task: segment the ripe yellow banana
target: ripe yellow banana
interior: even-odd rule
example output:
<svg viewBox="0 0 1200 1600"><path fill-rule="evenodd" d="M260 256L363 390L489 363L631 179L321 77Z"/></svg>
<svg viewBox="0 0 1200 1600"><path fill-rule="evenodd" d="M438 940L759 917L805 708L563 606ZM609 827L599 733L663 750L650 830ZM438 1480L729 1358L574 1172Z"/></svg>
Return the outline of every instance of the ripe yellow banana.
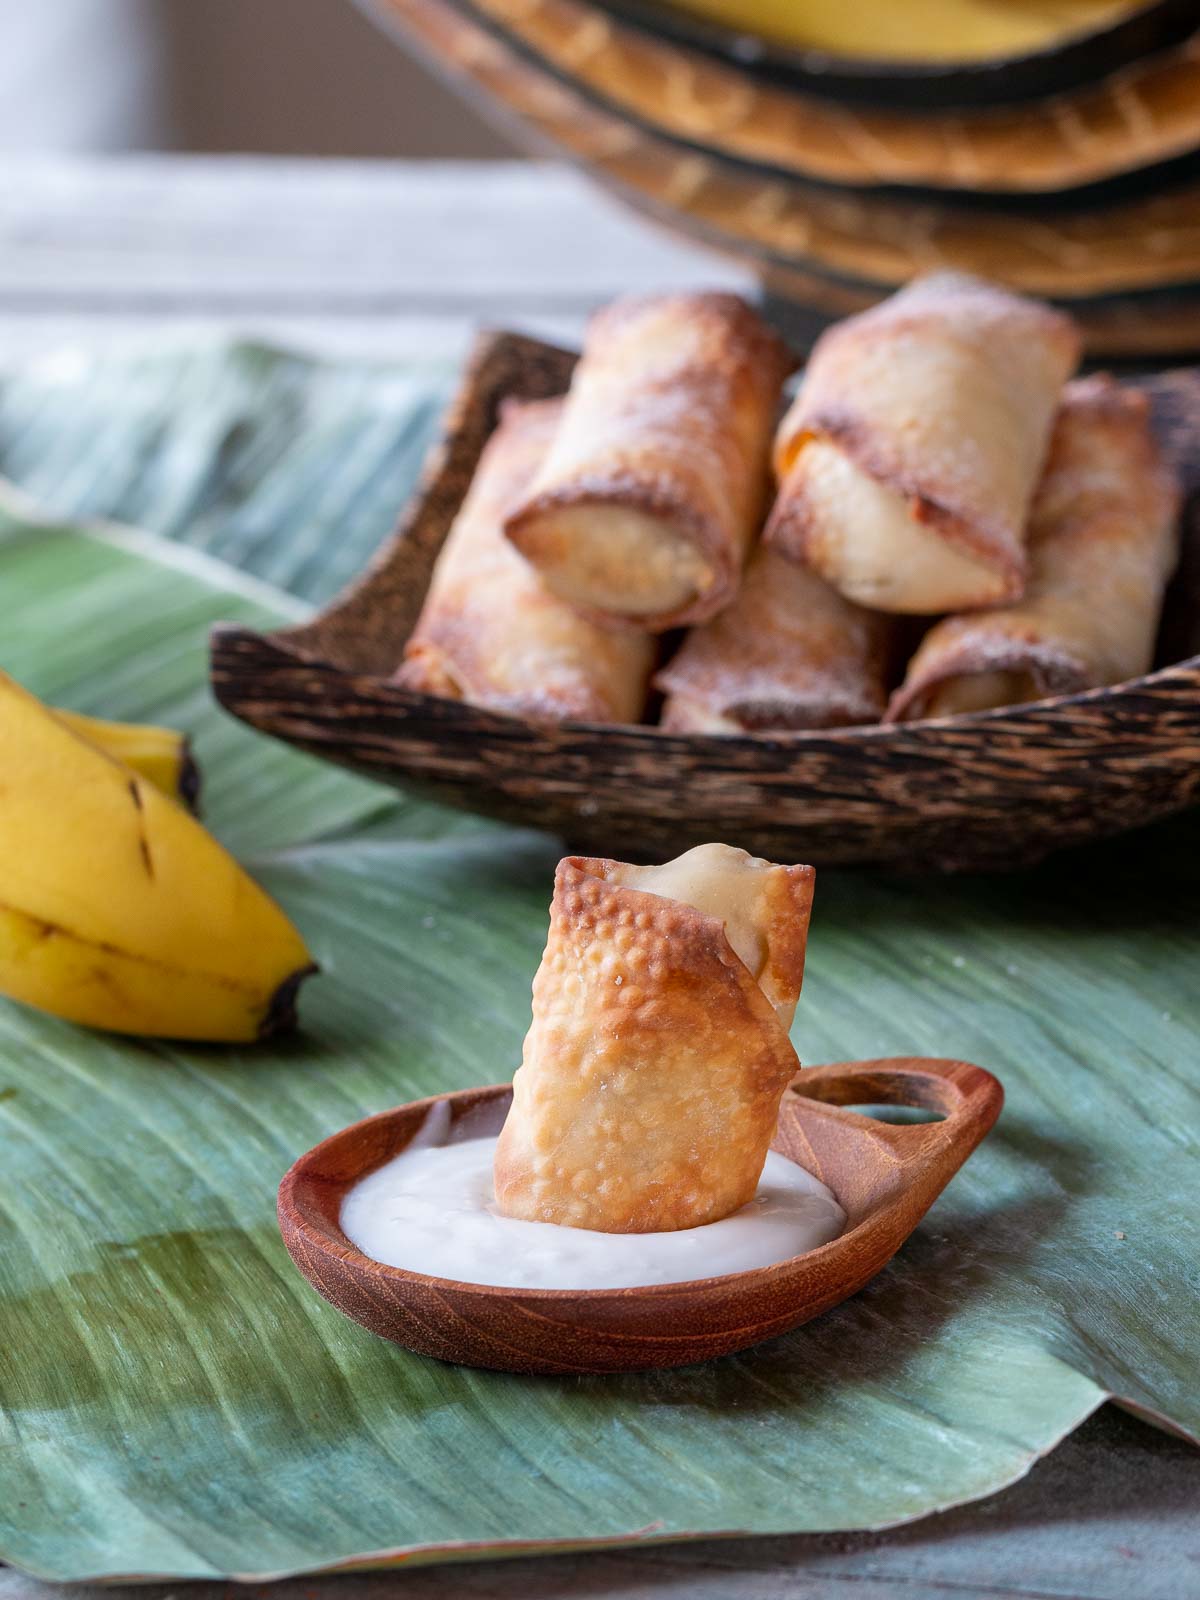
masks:
<svg viewBox="0 0 1200 1600"><path fill-rule="evenodd" d="M55 714L73 731L132 768L165 794L196 810L200 786L199 770L192 756L187 736L169 728L146 724L132 724L104 720L55 707Z"/></svg>
<svg viewBox="0 0 1200 1600"><path fill-rule="evenodd" d="M683 9L737 31L800 47L874 59L972 61L1052 49L1059 40L1114 23L1134 7L1129 0L963 0L856 0L849 5L843 0L675 0Z"/></svg>
<svg viewBox="0 0 1200 1600"><path fill-rule="evenodd" d="M132 769L100 750L7 676L0 672L0 992L70 1020L114 1031L193 1040L251 1041L292 1024L297 989L314 967L302 939L282 912L195 819Z"/></svg>

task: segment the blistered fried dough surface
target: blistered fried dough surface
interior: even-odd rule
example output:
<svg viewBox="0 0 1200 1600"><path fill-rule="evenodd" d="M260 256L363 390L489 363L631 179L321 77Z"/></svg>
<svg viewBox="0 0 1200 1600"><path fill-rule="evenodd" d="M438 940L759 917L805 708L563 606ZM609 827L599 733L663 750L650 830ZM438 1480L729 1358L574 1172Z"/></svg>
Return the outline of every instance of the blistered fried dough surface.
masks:
<svg viewBox="0 0 1200 1600"><path fill-rule="evenodd" d="M636 867L597 858L566 858L558 867L548 943L533 987L533 1017L495 1162L496 1205L506 1215L610 1232L672 1231L720 1219L752 1199L777 1119L780 1098L799 1065L787 1032L801 984L814 876L811 867L770 865L723 845L707 845L661 867Z"/></svg>
<svg viewBox="0 0 1200 1600"><path fill-rule="evenodd" d="M421 615L407 645L397 681L407 687L531 717L635 723L643 710L654 653L653 641L636 631L607 629L585 621L544 587L536 573L503 536L501 522L505 510L528 485L550 446L563 407L560 401L504 405L500 423L484 450L472 485L439 556Z"/></svg>
<svg viewBox="0 0 1200 1600"><path fill-rule="evenodd" d="M771 433L783 380L792 363L783 345L747 304L731 294L708 293L619 300L593 316L554 444L536 480L505 522L509 537L557 594L594 617L623 620L658 630L709 617L728 602L764 509Z"/></svg>
<svg viewBox="0 0 1200 1600"><path fill-rule="evenodd" d="M818 575L764 547L753 554L736 599L716 618L692 631L668 665L656 675L655 684L668 695L660 721L665 730L683 732L735 732L834 727L880 720L886 703L885 678L889 620L851 604Z"/></svg>
<svg viewBox="0 0 1200 1600"><path fill-rule="evenodd" d="M1024 529L1062 386L1079 361L1079 336L1070 319L1048 307L959 274L939 274L918 281L883 304L827 330L813 351L800 392L777 432L774 460L780 487L765 536L773 546L794 560L806 561L852 600L875 609L915 614L971 608L1020 597L1025 579Z"/></svg>
<svg viewBox="0 0 1200 1600"><path fill-rule="evenodd" d="M1035 500L1030 525L1031 578L1025 600L1013 607L943 620L926 635L889 707L889 718L903 720L978 710L1115 682L1144 673L1151 663L1163 592L1178 555L1179 484L1159 453L1150 431L1147 397L1098 376L1068 385L1056 424L1047 468Z"/></svg>

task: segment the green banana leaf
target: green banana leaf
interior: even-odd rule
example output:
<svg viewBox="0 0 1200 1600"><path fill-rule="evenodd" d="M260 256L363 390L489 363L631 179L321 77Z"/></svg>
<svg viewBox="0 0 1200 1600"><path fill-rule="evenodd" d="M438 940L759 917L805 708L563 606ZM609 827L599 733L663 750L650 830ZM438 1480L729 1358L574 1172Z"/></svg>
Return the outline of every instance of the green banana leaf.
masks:
<svg viewBox="0 0 1200 1600"><path fill-rule="evenodd" d="M329 364L251 342L178 347L119 360L70 351L0 376L0 472L29 493L39 507L55 516L111 519L150 530L222 558L309 600L322 602L357 572L396 518L435 432L454 374L444 367L387 368L365 362Z"/></svg>
<svg viewBox="0 0 1200 1600"><path fill-rule="evenodd" d="M253 463L219 489L221 544L260 579L195 552L203 494L184 521L154 520L182 541L56 525L0 504L0 582L7 617L0 663L49 700L108 715L172 721L195 730L211 823L299 922L324 970L303 995L301 1035L263 1048L218 1051L104 1037L0 1001L0 1558L47 1577L271 1575L370 1557L464 1558L501 1548L887 1526L993 1491L1014 1479L1111 1394L1193 1436L1200 1435L1195 1312L1200 1244L1200 1073L1197 1069L1197 829L1192 818L1009 878L909 882L853 873L822 873L795 1043L808 1062L904 1052L965 1055L999 1073L1009 1094L1002 1121L895 1260L862 1294L804 1329L745 1354L691 1369L616 1379L525 1379L440 1366L378 1341L323 1303L292 1268L274 1228L274 1185L294 1156L348 1121L419 1094L502 1078L516 1064L545 925L555 842L413 802L255 737L217 712L204 690L206 626L218 618L266 624L300 607L260 578L272 570L316 595L329 510L290 484L291 461L337 468L347 440L331 410ZM214 454L263 399L238 350L210 355L214 388L237 390L218 426L186 382L167 388L172 445L191 483L215 480ZM140 433L109 439L113 477L134 481ZM265 504L272 475L279 493L251 538L238 508ZM353 416L372 387L396 382L384 369L348 394ZM298 392L330 374L291 365ZM253 353L263 380L290 358ZM32 452L23 481L53 483ZM400 451L411 421L399 406L392 420Z"/></svg>

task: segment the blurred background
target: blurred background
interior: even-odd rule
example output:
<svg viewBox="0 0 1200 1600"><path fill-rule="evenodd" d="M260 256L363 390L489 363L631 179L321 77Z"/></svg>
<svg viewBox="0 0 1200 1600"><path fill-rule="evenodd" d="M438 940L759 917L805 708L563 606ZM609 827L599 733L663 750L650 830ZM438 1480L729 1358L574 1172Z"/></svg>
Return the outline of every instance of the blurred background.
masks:
<svg viewBox="0 0 1200 1600"><path fill-rule="evenodd" d="M373 17L347 0L0 0L0 157L11 158L0 188L0 257L27 300L39 299L68 256L34 249L55 216L95 294L94 239L103 231L118 281L131 246L113 199L120 190L146 260L173 242L191 306L207 293L221 225L232 277L248 271L247 227L275 254L272 283L297 282L293 257L304 234L329 234L327 258L309 260L307 283L345 292L364 275L334 218L343 203L358 206L355 238L370 237L378 279L393 301L405 269L426 301L473 283L480 315L569 301L573 317L633 279L639 258L645 282L682 281L702 244L767 297L773 314L800 347L828 320L862 309L923 271L953 266L1071 307L1093 356L1107 360L1177 360L1200 351L1200 0L753 0L570 0L373 0ZM170 153L343 158L339 161L163 163ZM469 167L521 155L505 128L560 164ZM643 226L612 220L624 205L680 240L667 255ZM213 237L195 238L184 218L193 199ZM272 207L291 206L286 248ZM124 163L68 159L138 152Z"/></svg>
<svg viewBox="0 0 1200 1600"><path fill-rule="evenodd" d="M339 156L504 157L518 152L406 51L399 51L347 0L47 0L0 0L4 47L0 55L0 152L157 150L236 151Z"/></svg>

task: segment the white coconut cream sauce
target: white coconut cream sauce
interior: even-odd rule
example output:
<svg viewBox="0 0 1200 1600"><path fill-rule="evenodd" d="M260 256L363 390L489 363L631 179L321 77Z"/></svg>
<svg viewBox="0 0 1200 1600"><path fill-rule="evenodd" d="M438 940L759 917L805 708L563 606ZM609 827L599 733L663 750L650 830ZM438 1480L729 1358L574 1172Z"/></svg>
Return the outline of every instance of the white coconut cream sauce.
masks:
<svg viewBox="0 0 1200 1600"><path fill-rule="evenodd" d="M770 1151L755 1199L728 1218L692 1229L647 1234L612 1234L503 1217L495 1210L492 1171L496 1134L442 1143L446 1130L431 1117L407 1149L353 1185L344 1199L340 1219L343 1232L364 1254L379 1262L425 1274L477 1284L546 1289L610 1289L673 1283L743 1271L788 1259L834 1239L844 1230L846 1217L830 1190L798 1165Z"/></svg>

